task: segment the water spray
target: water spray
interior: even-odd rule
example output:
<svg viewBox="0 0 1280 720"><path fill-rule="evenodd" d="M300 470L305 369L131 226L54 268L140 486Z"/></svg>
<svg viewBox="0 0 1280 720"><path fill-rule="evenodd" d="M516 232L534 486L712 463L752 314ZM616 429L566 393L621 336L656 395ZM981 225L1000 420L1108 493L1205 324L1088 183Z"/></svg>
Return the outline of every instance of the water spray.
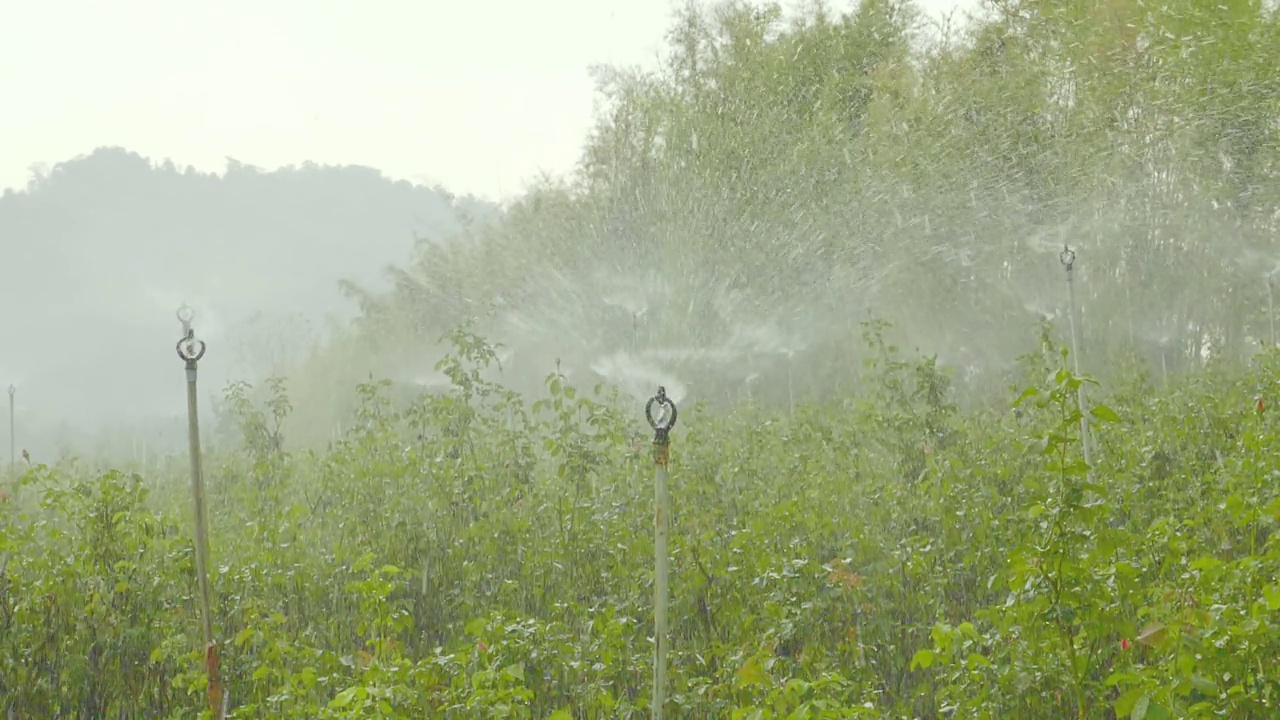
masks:
<svg viewBox="0 0 1280 720"><path fill-rule="evenodd" d="M669 528L668 466L670 439L669 434L677 419L677 406L667 396L665 388L659 385L656 395L647 402L645 409L646 418L654 431L653 447L655 496L655 553L654 620L655 656L652 706L652 720L662 720L666 696L666 657L668 646L668 625L667 618L669 555L668 550ZM656 419L654 413L655 405L659 408L660 414Z"/></svg>
<svg viewBox="0 0 1280 720"><path fill-rule="evenodd" d="M1059 258L1065 269L1069 303L1068 314L1071 337L1071 350L1075 375L1079 378L1081 374L1080 365L1080 344L1077 333L1076 304L1073 277L1073 272L1076 255L1065 243ZM1090 482L1092 482L1093 463L1092 465L1088 417L1086 406L1084 383L1080 382L1077 391L1078 406L1081 417L1081 436L1084 459L1089 471Z"/></svg>
<svg viewBox="0 0 1280 720"><path fill-rule="evenodd" d="M208 526L206 500L203 480L197 397L197 365L207 348L204 341L196 339L191 323L195 313L185 305L177 311L177 318L183 326L183 335L176 344L177 355L185 362L187 394L190 465L195 521L196 567L199 587L205 648L205 661L208 678L208 706L214 718L225 718L226 698L222 692L218 678L218 653L213 631L210 582L208 568Z"/></svg>

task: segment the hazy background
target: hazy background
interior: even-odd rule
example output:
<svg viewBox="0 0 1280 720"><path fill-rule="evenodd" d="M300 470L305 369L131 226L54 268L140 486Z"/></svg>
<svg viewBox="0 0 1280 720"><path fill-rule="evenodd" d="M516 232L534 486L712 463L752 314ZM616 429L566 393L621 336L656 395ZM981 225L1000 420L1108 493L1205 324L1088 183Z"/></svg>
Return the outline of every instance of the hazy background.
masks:
<svg viewBox="0 0 1280 720"><path fill-rule="evenodd" d="M661 382L680 400L790 402L856 390L865 353L863 322L882 317L903 350L934 355L970 387L1002 388L1046 319L1063 332L1068 305L1058 253L1065 241L1078 250L1077 297L1085 369L1103 375L1134 367L1165 376L1215 357L1242 358L1275 339L1273 273L1280 265L1280 17L1273 2L1030 0L984 3L980 17L948 26L943 14L977 8L904 0L766 3L337 3L57 2L0 2L0 306L0 387L17 384L20 439L37 457L182 446L184 408L174 308L190 302L211 352L202 364L205 407L213 417L226 382L285 373L296 411L287 436L302 443L331 439L350 421L356 382L388 377L398 398L448 384L432 367L445 351L440 335L471 319L480 335L501 343L502 382L527 392L557 369L584 387L607 379L639 403Z"/></svg>
<svg viewBox="0 0 1280 720"><path fill-rule="evenodd" d="M207 171L222 171L227 157L267 169L307 162L375 167L391 178L434 185L492 200L512 197L541 172L564 173L576 164L591 123L596 90L589 69L600 64L655 66L674 10L686 3L670 0L481 0L462 2L403 0L154 0L0 0L0 87L5 101L0 123L0 187L25 187L33 163L55 164L105 145L121 146L147 157ZM977 6L973 0L924 0L920 6L935 14Z"/></svg>
<svg viewBox="0 0 1280 720"><path fill-rule="evenodd" d="M564 176L578 163L597 109L597 65L656 67L674 13L684 3L607 0L460 2L209 1L1 0L0 15L0 256L0 388L16 383L23 444L43 454L87 446L103 423L146 428L177 443L182 439L180 363L170 350L178 329L172 310L184 301L198 308L197 330L214 345L204 372L206 395L216 395L227 380L285 369L358 311L339 290L340 279L374 290L387 287L386 267L408 262L417 238L438 238L457 231L459 214L483 219L543 176ZM954 4L929 0L923 6L942 13Z"/></svg>

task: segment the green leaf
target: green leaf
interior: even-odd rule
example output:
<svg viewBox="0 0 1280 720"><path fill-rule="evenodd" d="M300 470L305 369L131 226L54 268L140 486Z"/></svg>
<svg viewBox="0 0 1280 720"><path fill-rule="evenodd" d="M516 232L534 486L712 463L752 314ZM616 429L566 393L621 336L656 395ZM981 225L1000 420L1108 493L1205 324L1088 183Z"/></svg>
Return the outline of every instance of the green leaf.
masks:
<svg viewBox="0 0 1280 720"><path fill-rule="evenodd" d="M1115 702L1113 706L1117 717L1123 717L1130 714L1134 709L1140 699L1146 698L1146 693L1144 689L1139 687L1130 690L1121 695Z"/></svg>
<svg viewBox="0 0 1280 720"><path fill-rule="evenodd" d="M1155 622L1144 627L1140 632L1136 638L1137 642L1146 646L1155 647L1162 645L1167 638L1168 634L1167 628L1163 623Z"/></svg>
<svg viewBox="0 0 1280 720"><path fill-rule="evenodd" d="M1024 390L1018 398L1014 402L1012 406L1015 408L1019 407L1026 400L1039 394L1040 392L1039 388L1035 386L1030 386Z"/></svg>
<svg viewBox="0 0 1280 720"><path fill-rule="evenodd" d="M1130 672L1116 672L1107 677L1104 682L1104 687L1114 687L1122 683L1137 680L1138 676ZM1117 710L1117 714L1123 715L1124 713Z"/></svg>
<svg viewBox="0 0 1280 720"><path fill-rule="evenodd" d="M1089 474L1090 467L1081 459L1064 464L1061 469L1062 473L1070 477L1085 477Z"/></svg>
<svg viewBox="0 0 1280 720"><path fill-rule="evenodd" d="M1105 405L1100 404L1093 407L1090 412L1093 417L1104 422L1108 422L1115 423L1120 422L1121 418L1113 409Z"/></svg>
<svg viewBox="0 0 1280 720"><path fill-rule="evenodd" d="M1193 570L1209 570L1216 569L1223 564L1219 559L1211 556L1203 556L1193 561L1189 564L1189 568Z"/></svg>
<svg viewBox="0 0 1280 720"><path fill-rule="evenodd" d="M930 649L926 648L918 651L913 655L910 664L910 669L914 671L917 667L927 669L932 665L936 658L935 653Z"/></svg>
<svg viewBox="0 0 1280 720"><path fill-rule="evenodd" d="M1129 716L1131 720L1143 720L1146 716L1150 706L1151 699L1149 695L1144 693L1136 702Z"/></svg>
<svg viewBox="0 0 1280 720"><path fill-rule="evenodd" d="M1280 610L1280 584L1273 584L1264 588L1263 593L1269 611L1275 611Z"/></svg>
<svg viewBox="0 0 1280 720"><path fill-rule="evenodd" d="M502 672L509 677L519 682L523 683L525 679L525 673L523 663L515 663L504 668Z"/></svg>
<svg viewBox="0 0 1280 720"><path fill-rule="evenodd" d="M358 686L353 686L342 691L335 696L329 703L329 707L336 709L344 708L351 704L356 698L357 693L362 689Z"/></svg>
<svg viewBox="0 0 1280 720"><path fill-rule="evenodd" d="M760 686L769 684L769 675L759 661L757 657L753 656L747 660L744 664L737 672L738 687Z"/></svg>
<svg viewBox="0 0 1280 720"><path fill-rule="evenodd" d="M1215 696L1219 694L1219 689L1216 683L1210 679L1198 674L1193 674L1191 678L1191 683L1192 687L1203 694Z"/></svg>
<svg viewBox="0 0 1280 720"><path fill-rule="evenodd" d="M464 627L464 632L467 634L478 638L482 636L487 626L487 622L482 618L476 618L468 622Z"/></svg>

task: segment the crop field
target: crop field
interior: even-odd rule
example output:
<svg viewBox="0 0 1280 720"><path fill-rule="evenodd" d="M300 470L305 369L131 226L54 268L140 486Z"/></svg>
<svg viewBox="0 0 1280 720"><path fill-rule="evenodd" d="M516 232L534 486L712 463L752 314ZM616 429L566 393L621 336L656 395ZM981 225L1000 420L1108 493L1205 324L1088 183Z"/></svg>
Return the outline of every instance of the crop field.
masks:
<svg viewBox="0 0 1280 720"><path fill-rule="evenodd" d="M962 410L951 404L947 377L934 364L882 345L867 367L860 393L780 412L746 406L717 414L686 407L672 436L671 629L668 716L685 718L1273 718L1280 686L1280 566L1277 422L1269 405L1280 391L1280 355L1259 355L1250 366L1215 365L1160 389L1136 373L1114 388L1088 385L1095 468L1082 464L1076 377L1053 346L1022 358L1025 386L991 407ZM477 341L444 361L454 389L396 409L377 383L361 386L360 424L325 452L287 455L272 442L274 422L289 411L288 400L237 406L246 450L207 457L215 637L229 717L344 718L647 718L652 668L653 463L637 432L642 409L549 376L545 394L531 402L480 378L493 351ZM205 707L206 683L191 535L191 498L178 465L167 479L71 465L25 467L0 510L0 707L11 717L194 717Z"/></svg>
<svg viewBox="0 0 1280 720"><path fill-rule="evenodd" d="M573 170L535 180L502 202L407 182L364 166L258 168L230 158L220 176L107 148L44 172L34 167L27 189L0 195L0 385L11 387L5 433L24 442L0 477L0 720L215 718L1123 720L1280 719L1280 210L1280 8L1275 1L975 0L972 18L924 13L939 2L681 2L650 66L593 66L596 109ZM211 356L199 366L203 463L189 463L168 301L196 304ZM670 440L667 653L661 653L658 464L644 402L661 384L681 406ZM444 144L488 143L485 131L427 89L395 102L454 122ZM557 97L473 88L458 74L458 92L501 94L510 134L541 154L522 109ZM431 131L337 96L358 136L400 126L417 141ZM260 107L255 93L236 126L314 137ZM287 66L344 78L345 61L298 59ZM233 151L210 140L174 155L221 157ZM534 62L517 47L510 71L522 84ZM653 705L660 657L666 657L665 701ZM487 173L493 148L463 164ZM286 40L255 30L277 57ZM344 48L357 29L333 19ZM368 27L410 23L367 15Z"/></svg>

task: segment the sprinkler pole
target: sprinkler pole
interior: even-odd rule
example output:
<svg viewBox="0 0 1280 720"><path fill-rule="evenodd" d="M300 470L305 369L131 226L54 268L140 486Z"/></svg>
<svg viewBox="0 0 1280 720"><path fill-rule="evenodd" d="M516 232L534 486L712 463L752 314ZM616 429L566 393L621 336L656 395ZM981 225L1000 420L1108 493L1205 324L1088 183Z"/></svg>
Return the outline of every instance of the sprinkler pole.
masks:
<svg viewBox="0 0 1280 720"><path fill-rule="evenodd" d="M1073 271L1076 255L1065 243L1060 259L1065 269L1069 303L1069 311L1068 315L1071 335L1072 353L1075 375L1079 378L1081 373L1080 366L1080 344L1077 331L1076 305L1073 278ZM1081 416L1081 422L1082 444L1084 459L1089 468L1089 475L1091 483L1093 469L1089 431L1088 414L1086 410L1086 403L1084 385L1082 381L1078 386L1077 395L1078 406Z"/></svg>
<svg viewBox="0 0 1280 720"><path fill-rule="evenodd" d="M1126 276L1124 285L1126 297L1126 303L1128 307L1128 332L1131 351L1136 351L1137 345L1135 337L1133 304L1132 301L1128 277Z"/></svg>
<svg viewBox="0 0 1280 720"><path fill-rule="evenodd" d="M669 432L676 425L677 413L676 405L668 398L664 387L659 386L656 395L649 400L645 407L646 418L655 432L653 444L655 499L655 552L654 619L655 654L652 708L652 720L662 720L666 696L666 657L668 646L668 624L667 619L669 556L668 546L669 536L668 462L670 441ZM656 404L662 413L656 419L653 412Z"/></svg>
<svg viewBox="0 0 1280 720"><path fill-rule="evenodd" d="M183 327L183 336L176 345L177 354L185 363L188 415L188 429L191 479L194 504L196 564L200 597L206 669L208 676L208 703L211 714L216 718L225 717L225 699L218 678L218 652L213 630L208 552L208 525L206 499L203 477L198 415L197 366L206 351L206 343L195 338L191 323L195 313L188 307L184 306L177 311L177 316Z"/></svg>
<svg viewBox="0 0 1280 720"><path fill-rule="evenodd" d="M16 459L15 399L16 388L12 383L7 389L9 401L10 458L10 472L16 474L17 465Z"/></svg>
<svg viewBox="0 0 1280 720"><path fill-rule="evenodd" d="M1268 289L1268 312L1270 327L1270 333L1271 347L1274 349L1277 345L1276 321L1274 307L1274 276L1275 270L1267 274L1266 278Z"/></svg>
<svg viewBox="0 0 1280 720"><path fill-rule="evenodd" d="M794 417L795 405L795 401L793 381L793 363L794 351L787 350L787 383L789 407L789 415Z"/></svg>
<svg viewBox="0 0 1280 720"><path fill-rule="evenodd" d="M1164 386L1168 386L1167 356L1167 341L1163 338L1161 341L1161 355L1162 377L1162 382Z"/></svg>

